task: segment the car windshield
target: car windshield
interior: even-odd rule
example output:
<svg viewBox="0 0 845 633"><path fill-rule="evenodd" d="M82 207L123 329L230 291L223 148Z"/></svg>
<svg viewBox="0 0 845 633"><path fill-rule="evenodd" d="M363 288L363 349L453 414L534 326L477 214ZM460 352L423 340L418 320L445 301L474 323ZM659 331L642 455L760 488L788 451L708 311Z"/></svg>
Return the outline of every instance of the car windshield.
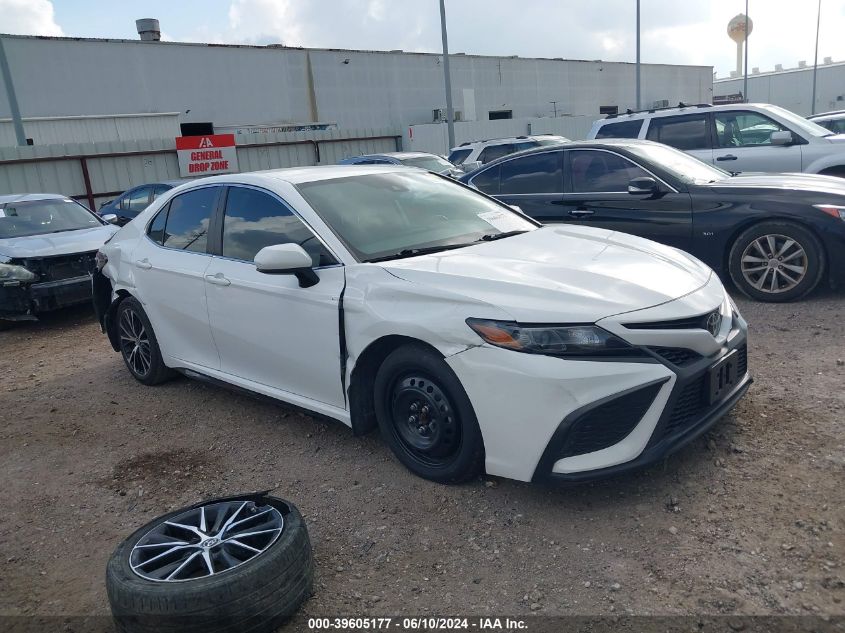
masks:
<svg viewBox="0 0 845 633"><path fill-rule="evenodd" d="M412 256L418 254L463 246L537 228L534 223L503 205L458 184L429 173L408 171L403 172L377 173L302 183L296 186L300 193L359 261L372 261Z"/></svg>
<svg viewBox="0 0 845 633"><path fill-rule="evenodd" d="M454 165L445 159L435 155L424 156L401 158L399 159L402 164L407 166L423 168L437 173L454 168Z"/></svg>
<svg viewBox="0 0 845 633"><path fill-rule="evenodd" d="M103 224L100 220L81 205L70 200L52 199L48 200L13 202L0 205L0 239L22 237L62 232L97 227Z"/></svg>
<svg viewBox="0 0 845 633"><path fill-rule="evenodd" d="M731 173L708 164L684 152L665 145L655 143L630 145L629 150L641 156L647 161L652 162L669 172L681 181L691 184L705 184L722 180L731 177Z"/></svg>
<svg viewBox="0 0 845 633"><path fill-rule="evenodd" d="M811 136L819 137L830 136L833 132L786 109L772 105L767 105L765 109L784 120L802 132Z"/></svg>

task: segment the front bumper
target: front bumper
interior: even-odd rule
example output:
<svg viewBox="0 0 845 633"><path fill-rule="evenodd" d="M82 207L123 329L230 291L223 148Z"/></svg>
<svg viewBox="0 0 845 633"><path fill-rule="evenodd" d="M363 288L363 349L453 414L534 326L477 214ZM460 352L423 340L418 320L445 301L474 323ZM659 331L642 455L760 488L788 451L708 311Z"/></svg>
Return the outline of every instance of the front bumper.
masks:
<svg viewBox="0 0 845 633"><path fill-rule="evenodd" d="M90 274L63 280L29 284L0 286L0 318L11 320L33 320L36 314L91 301L91 279Z"/></svg>
<svg viewBox="0 0 845 633"><path fill-rule="evenodd" d="M731 315L716 338L705 331L660 331L632 329L623 332L648 354L642 359L577 360L519 353L487 345L470 348L446 359L466 390L474 408L484 440L487 473L524 481L583 481L603 478L640 468L660 460L701 435L730 410L746 392L752 381L747 368L747 325L739 315ZM710 406L707 378L712 365L735 350L737 355L737 379L730 391ZM629 314L604 327L622 332L627 321L636 320ZM732 312L725 294L722 309L728 317ZM653 309L639 316L641 322L650 321ZM661 314L670 319L678 316L661 307Z"/></svg>

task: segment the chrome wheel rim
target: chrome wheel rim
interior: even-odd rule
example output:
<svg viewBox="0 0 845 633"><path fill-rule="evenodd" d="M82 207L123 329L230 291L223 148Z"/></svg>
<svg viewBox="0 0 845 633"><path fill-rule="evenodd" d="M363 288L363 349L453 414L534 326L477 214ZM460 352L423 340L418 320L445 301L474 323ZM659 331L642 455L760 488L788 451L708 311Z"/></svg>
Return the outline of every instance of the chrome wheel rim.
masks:
<svg viewBox="0 0 845 633"><path fill-rule="evenodd" d="M741 271L746 282L759 291L772 294L782 293L793 289L803 281L807 274L808 262L807 254L801 244L793 238L778 234L769 234L754 239L745 249L741 258Z"/></svg>
<svg viewBox="0 0 845 633"><path fill-rule="evenodd" d="M280 512L270 505L258 505L252 501L217 502L188 510L155 526L138 541L130 553L130 566L133 572L144 579L159 582L183 582L222 574L253 560L271 547L283 530L284 520Z"/></svg>
<svg viewBox="0 0 845 633"><path fill-rule="evenodd" d="M149 373L151 366L151 347L148 333L139 315L133 309L126 309L121 313L119 330L121 352L127 365L138 375L145 376Z"/></svg>

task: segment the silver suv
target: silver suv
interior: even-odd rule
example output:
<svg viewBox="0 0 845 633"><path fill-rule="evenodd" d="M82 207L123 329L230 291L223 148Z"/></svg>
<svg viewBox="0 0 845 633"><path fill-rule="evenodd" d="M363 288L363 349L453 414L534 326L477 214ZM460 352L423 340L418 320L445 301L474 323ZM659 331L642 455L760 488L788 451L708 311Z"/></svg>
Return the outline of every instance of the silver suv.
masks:
<svg viewBox="0 0 845 633"><path fill-rule="evenodd" d="M469 171L498 158L514 153L545 145L554 145L570 141L565 137L553 135L532 135L474 141L463 143L459 146L451 149L448 159L452 163L463 167L464 171Z"/></svg>
<svg viewBox="0 0 845 633"><path fill-rule="evenodd" d="M595 121L589 134L588 139L617 138L643 138L663 143L685 151L704 161L733 172L794 172L817 173L845 177L845 135L838 134L783 108L769 104L681 105L677 107L626 113Z"/></svg>

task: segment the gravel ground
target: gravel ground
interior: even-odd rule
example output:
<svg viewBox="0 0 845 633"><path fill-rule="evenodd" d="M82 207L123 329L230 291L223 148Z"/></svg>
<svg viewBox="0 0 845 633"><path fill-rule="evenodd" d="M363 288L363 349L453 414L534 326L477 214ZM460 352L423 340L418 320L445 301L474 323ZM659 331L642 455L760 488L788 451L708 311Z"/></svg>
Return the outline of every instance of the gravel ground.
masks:
<svg viewBox="0 0 845 633"><path fill-rule="evenodd" d="M738 302L751 327L749 359L756 381L745 400L712 431L661 465L628 477L573 487L549 487L489 478L462 486L446 487L420 480L402 468L376 434L356 439L346 427L182 378L151 389L133 381L86 309L70 310L0 335L0 615L87 615L108 613L103 574L108 556L122 538L159 513L209 497L271 488L300 507L308 522L317 564L316 592L293 623L298 630L309 616L501 614L599 615L620 614L845 615L844 539L845 379L845 292L825 291L800 304L774 305Z"/></svg>

